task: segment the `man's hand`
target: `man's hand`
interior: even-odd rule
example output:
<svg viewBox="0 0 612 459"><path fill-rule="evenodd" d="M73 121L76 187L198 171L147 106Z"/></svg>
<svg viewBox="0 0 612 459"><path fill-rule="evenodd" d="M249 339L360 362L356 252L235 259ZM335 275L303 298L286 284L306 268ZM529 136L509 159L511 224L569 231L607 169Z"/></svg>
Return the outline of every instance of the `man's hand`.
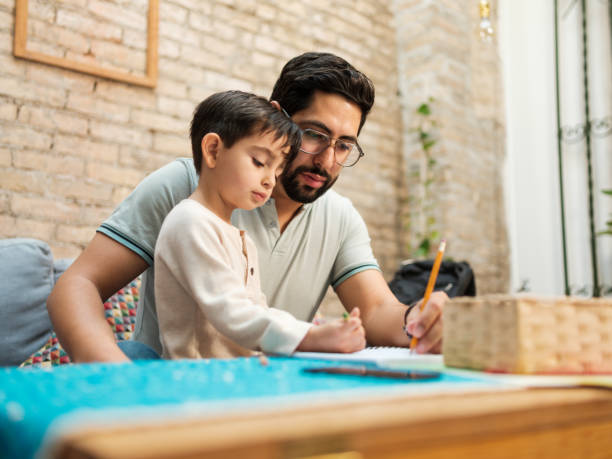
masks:
<svg viewBox="0 0 612 459"><path fill-rule="evenodd" d="M298 346L297 350L302 351L327 352L335 352L344 353L355 352L364 349L366 343L365 336L365 331L362 325L359 308L354 308L346 319L338 319L311 327L302 341Z"/></svg>
<svg viewBox="0 0 612 459"><path fill-rule="evenodd" d="M445 292L432 292L429 300L421 312L420 308L423 300L419 301L416 306L412 308L406 323L406 331L419 340L416 349L417 353L440 353L442 349L442 314L443 308L448 298Z"/></svg>

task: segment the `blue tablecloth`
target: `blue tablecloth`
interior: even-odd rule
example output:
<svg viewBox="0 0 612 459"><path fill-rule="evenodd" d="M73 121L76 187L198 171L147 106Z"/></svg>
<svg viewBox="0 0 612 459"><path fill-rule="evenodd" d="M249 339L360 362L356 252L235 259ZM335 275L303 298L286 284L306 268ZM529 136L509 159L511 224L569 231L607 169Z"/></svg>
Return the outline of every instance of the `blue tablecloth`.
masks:
<svg viewBox="0 0 612 459"><path fill-rule="evenodd" d="M398 380L370 377L306 374L302 371L305 367L338 365L338 362L307 360L291 358L270 358L268 365L262 365L258 358L240 358L228 360L143 361L125 364L88 364L60 366L50 369L28 369L6 368L0 370L0 453L2 457L17 458L30 458L40 449L44 439L48 441L52 427L68 418L78 423L97 418L112 422L114 418L125 419L127 413L146 412L150 415L161 417L189 408L190 413L223 411L224 407L234 409L263 403L272 406L305 399L332 400L340 397L387 393L394 391L455 387L493 386L494 382L479 379L442 374L441 378L429 381Z"/></svg>

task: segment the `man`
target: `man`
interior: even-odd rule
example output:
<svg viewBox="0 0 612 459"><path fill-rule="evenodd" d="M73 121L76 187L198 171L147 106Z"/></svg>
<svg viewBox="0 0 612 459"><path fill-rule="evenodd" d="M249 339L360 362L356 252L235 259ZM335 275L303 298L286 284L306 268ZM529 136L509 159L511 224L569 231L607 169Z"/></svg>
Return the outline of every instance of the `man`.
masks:
<svg viewBox="0 0 612 459"><path fill-rule="evenodd" d="M419 338L418 352L440 352L442 332L441 311L447 295L436 292L420 314L417 307L410 309L398 302L388 287L373 256L365 224L350 202L330 189L344 167L353 166L363 154L357 142L357 137L374 102L374 87L369 79L340 57L324 53L306 53L289 61L282 70L271 95L272 104L288 113L304 132L301 150L287 165L266 205L251 211L236 211L232 216L233 225L246 230L256 244L261 265L261 284L270 305L290 312L300 320L311 320L329 285L333 287L344 307L349 311L356 307L360 309L367 340L372 345L409 346L411 334ZM59 339L74 361L124 361L129 359L118 346L103 316L102 301L144 271L134 339L153 348L159 354L161 350L153 290L154 266L152 257L161 222L171 209L194 191L198 180L191 160L177 160L148 176L102 225L89 245L59 280L47 302L50 316ZM133 359L143 355L123 348Z"/></svg>

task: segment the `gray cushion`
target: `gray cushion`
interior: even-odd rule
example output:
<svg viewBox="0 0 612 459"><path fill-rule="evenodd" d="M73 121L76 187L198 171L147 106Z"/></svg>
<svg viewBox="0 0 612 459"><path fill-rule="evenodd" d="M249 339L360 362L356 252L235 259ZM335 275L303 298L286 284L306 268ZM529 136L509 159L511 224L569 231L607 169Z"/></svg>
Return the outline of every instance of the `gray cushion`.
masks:
<svg viewBox="0 0 612 459"><path fill-rule="evenodd" d="M70 265L74 260L75 259L56 259L58 260L54 260L53 266L54 278L54 285L58 280L61 275Z"/></svg>
<svg viewBox="0 0 612 459"><path fill-rule="evenodd" d="M0 240L0 366L18 365L42 346L49 337L52 329L46 307L46 300L54 284L53 258L49 246L40 240L19 238Z"/></svg>

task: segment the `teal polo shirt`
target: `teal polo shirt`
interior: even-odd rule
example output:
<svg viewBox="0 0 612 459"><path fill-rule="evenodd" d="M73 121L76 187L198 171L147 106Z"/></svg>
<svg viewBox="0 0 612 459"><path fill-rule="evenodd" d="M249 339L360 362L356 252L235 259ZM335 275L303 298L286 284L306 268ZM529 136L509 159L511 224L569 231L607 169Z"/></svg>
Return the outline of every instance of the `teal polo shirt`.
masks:
<svg viewBox="0 0 612 459"><path fill-rule="evenodd" d="M380 269L372 252L366 225L350 200L329 189L325 194L312 203L304 204L281 234L273 198L262 206L250 211L238 209L232 215L232 224L248 233L257 247L260 266L261 285L270 306L288 311L300 320L311 321L329 286L335 288L350 276L367 269ZM195 190L198 178L191 159L180 158L147 176L97 230L138 254L150 265L143 275L134 338L161 352L154 293L154 248L162 222L171 209ZM201 265L190 268L206 276L207 266Z"/></svg>

